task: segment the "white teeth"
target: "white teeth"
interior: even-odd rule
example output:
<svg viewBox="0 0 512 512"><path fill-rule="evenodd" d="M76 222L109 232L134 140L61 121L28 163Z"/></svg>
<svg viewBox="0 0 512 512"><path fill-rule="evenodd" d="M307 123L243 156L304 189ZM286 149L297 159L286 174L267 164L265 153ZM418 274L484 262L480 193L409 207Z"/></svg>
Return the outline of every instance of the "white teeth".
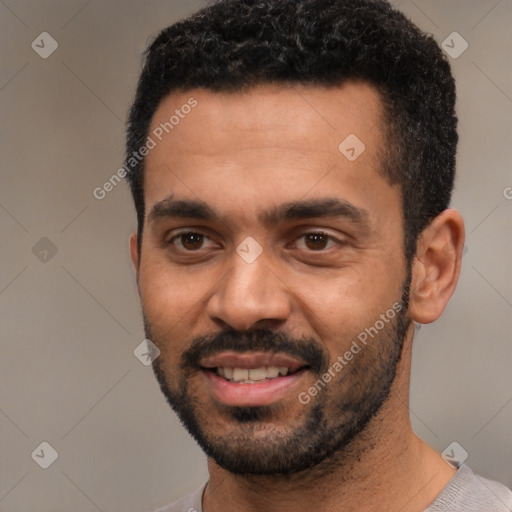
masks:
<svg viewBox="0 0 512 512"><path fill-rule="evenodd" d="M267 373L265 367L261 367L261 368L250 369L249 372L249 379L251 380L258 381L266 379L267 375Z"/></svg>
<svg viewBox="0 0 512 512"><path fill-rule="evenodd" d="M277 367L270 366L268 367L267 368L267 378L276 378L279 374L279 368Z"/></svg>
<svg viewBox="0 0 512 512"><path fill-rule="evenodd" d="M238 368L234 368L233 375L233 380L238 381L244 380L248 379L249 375L249 370L247 369Z"/></svg>
<svg viewBox="0 0 512 512"><path fill-rule="evenodd" d="M285 376L289 373L289 369L286 367L280 367L271 366L267 367L261 367L249 369L244 368L222 367L217 367L217 374L233 382L252 383L275 378L279 376Z"/></svg>

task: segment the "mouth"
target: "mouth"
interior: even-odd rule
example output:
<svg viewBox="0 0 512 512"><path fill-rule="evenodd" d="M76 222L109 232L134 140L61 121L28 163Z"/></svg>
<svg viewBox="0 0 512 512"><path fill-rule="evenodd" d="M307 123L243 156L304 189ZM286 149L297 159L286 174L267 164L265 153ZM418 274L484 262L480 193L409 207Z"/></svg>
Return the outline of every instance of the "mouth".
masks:
<svg viewBox="0 0 512 512"><path fill-rule="evenodd" d="M302 367L295 370L287 367L263 366L256 368L222 367L223 366L205 370L210 371L230 382L246 384L255 384L264 381L275 379L282 376L292 375L299 371Z"/></svg>
<svg viewBox="0 0 512 512"><path fill-rule="evenodd" d="M227 352L201 360L201 369L212 397L216 400L226 405L237 406L257 406L268 405L291 394L294 388L310 367L305 362L285 354L251 353L241 353Z"/></svg>

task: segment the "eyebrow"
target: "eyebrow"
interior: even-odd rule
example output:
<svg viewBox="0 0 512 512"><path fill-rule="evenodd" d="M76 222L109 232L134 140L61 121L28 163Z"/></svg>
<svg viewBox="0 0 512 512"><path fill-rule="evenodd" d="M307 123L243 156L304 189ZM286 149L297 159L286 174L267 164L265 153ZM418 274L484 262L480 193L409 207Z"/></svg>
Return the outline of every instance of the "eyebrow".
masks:
<svg viewBox="0 0 512 512"><path fill-rule="evenodd" d="M153 206L148 215L148 223L163 218L191 218L201 220L218 220L219 218L218 214L204 203L194 200L174 200L172 194L166 198Z"/></svg>
<svg viewBox="0 0 512 512"><path fill-rule="evenodd" d="M297 201L284 203L260 214L257 219L265 225L272 225L292 220L301 220L317 218L344 218L352 222L368 227L369 223L369 212L364 209L357 207L348 201L329 197L323 198ZM148 215L148 222L152 222L162 218L189 219L194 219L208 221L223 221L220 214L203 202L195 200L175 200L172 195L154 205Z"/></svg>
<svg viewBox="0 0 512 512"><path fill-rule="evenodd" d="M321 198L285 203L260 215L258 218L266 224L275 224L290 220L301 220L317 218L345 218L353 222L367 225L369 222L369 213L367 210L357 207L348 201L335 198Z"/></svg>

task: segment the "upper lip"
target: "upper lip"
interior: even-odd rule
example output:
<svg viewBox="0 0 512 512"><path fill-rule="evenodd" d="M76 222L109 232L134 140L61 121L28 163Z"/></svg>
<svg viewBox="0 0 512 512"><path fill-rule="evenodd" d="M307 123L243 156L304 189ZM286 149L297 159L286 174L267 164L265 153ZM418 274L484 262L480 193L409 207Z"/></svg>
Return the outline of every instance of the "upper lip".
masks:
<svg viewBox="0 0 512 512"><path fill-rule="evenodd" d="M228 351L202 358L199 362L200 366L204 368L230 367L247 369L273 366L274 367L286 367L291 371L295 371L307 364L301 359L282 353L252 352L240 353Z"/></svg>

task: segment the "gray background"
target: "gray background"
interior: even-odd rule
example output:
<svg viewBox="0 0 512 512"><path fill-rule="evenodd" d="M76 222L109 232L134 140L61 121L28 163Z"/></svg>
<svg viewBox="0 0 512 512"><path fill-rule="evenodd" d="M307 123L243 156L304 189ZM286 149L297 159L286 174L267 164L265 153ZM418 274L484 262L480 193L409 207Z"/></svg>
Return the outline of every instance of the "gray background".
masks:
<svg viewBox="0 0 512 512"><path fill-rule="evenodd" d="M128 253L128 236L136 223L126 184L117 185L102 201L92 195L122 164L124 121L140 69L142 52L153 34L203 4L199 1L0 0L0 99L1 114L0 263L1 362L0 367L0 511L5 512L108 512L144 512L192 490L207 477L204 457L165 403L152 374L132 353L143 337L137 294ZM467 246L460 284L443 317L436 324L422 327L415 342L410 416L417 433L440 452L454 440L469 452L468 465L482 474L512 486L512 346L509 339L512 328L511 230L512 200L511 154L512 108L512 0L402 0L393 2L440 43L455 30L470 44L466 52L451 61L457 81L461 140L458 163L459 174L453 203L466 218ZM42 469L30 455L45 440L58 452L58 459L47 469ZM30 46L41 32L48 31L60 47L44 60Z"/></svg>

